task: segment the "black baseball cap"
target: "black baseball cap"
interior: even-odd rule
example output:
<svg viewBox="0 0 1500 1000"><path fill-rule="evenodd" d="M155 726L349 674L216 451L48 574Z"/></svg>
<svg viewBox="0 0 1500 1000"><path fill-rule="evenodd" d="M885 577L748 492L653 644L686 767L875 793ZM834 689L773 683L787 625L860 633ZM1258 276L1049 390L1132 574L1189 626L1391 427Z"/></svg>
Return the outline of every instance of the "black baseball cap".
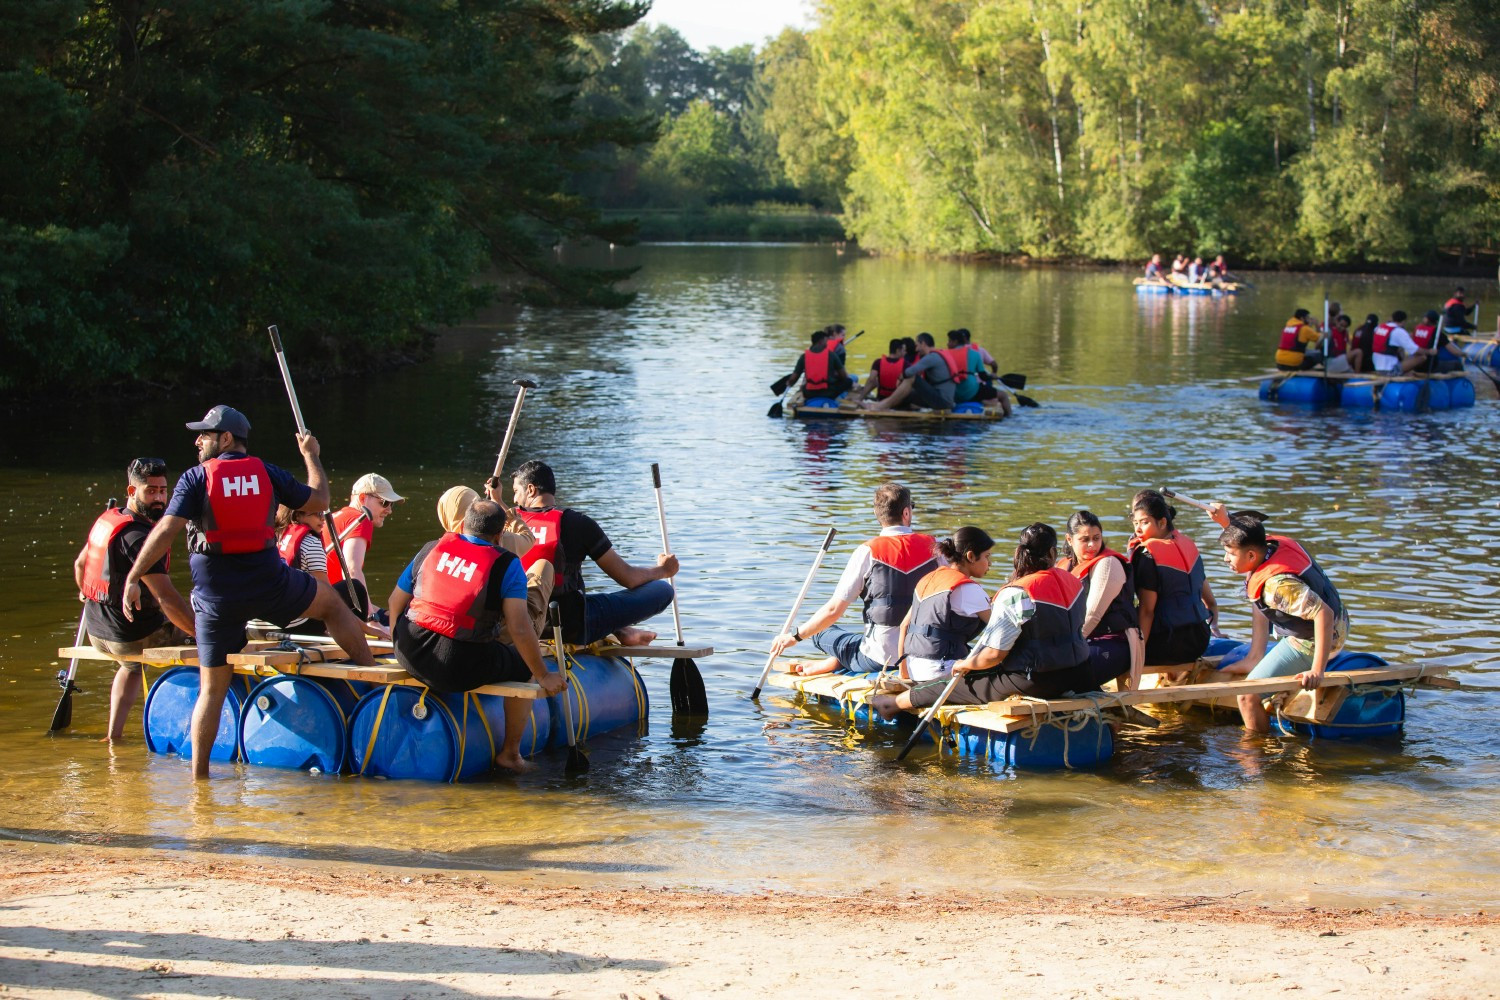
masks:
<svg viewBox="0 0 1500 1000"><path fill-rule="evenodd" d="M210 409L201 421L186 423L186 429L202 432L206 431L227 432L239 438L248 438L251 426L247 418L239 411L224 404L219 404Z"/></svg>

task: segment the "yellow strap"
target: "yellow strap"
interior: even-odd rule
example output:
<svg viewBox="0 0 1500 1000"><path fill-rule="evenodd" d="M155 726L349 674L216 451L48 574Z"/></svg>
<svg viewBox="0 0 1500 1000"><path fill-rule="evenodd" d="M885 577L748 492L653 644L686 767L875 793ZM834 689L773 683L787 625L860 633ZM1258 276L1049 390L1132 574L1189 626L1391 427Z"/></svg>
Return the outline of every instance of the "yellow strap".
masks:
<svg viewBox="0 0 1500 1000"><path fill-rule="evenodd" d="M365 754L362 760L358 774L362 776L370 759L380 728L390 694L396 685L386 685L383 692L367 746Z"/></svg>
<svg viewBox="0 0 1500 1000"><path fill-rule="evenodd" d="M469 700L466 693L461 697L462 707L462 715L459 735L460 739L458 750L457 765L452 780L456 781L462 772L466 747L466 731Z"/></svg>
<svg viewBox="0 0 1500 1000"><path fill-rule="evenodd" d="M477 693L471 691L466 693L465 698L473 697L476 712L482 723L486 733L490 749L490 758L492 762L496 754L495 744L492 730Z"/></svg>
<svg viewBox="0 0 1500 1000"><path fill-rule="evenodd" d="M641 679L632 662L627 660L626 664L631 676L638 709L638 721L643 721L647 717L646 706L646 700Z"/></svg>

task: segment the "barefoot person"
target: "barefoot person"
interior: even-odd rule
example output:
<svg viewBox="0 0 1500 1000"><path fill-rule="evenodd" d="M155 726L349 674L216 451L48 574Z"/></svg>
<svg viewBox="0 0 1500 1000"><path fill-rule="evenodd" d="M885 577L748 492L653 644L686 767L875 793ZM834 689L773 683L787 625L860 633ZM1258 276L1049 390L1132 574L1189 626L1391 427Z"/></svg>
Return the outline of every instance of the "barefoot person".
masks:
<svg viewBox="0 0 1500 1000"><path fill-rule="evenodd" d="M948 565L937 568L917 582L913 604L899 630L900 639L897 652L901 677L920 682L948 676L954 663L969 655L969 644L982 630L991 616L990 599L979 582L990 570L993 539L979 527L964 526L951 537L938 540L936 548Z"/></svg>
<svg viewBox="0 0 1500 1000"><path fill-rule="evenodd" d="M791 664L794 673L871 672L896 663L901 624L910 610L918 581L938 567L934 538L911 529L913 506L910 491L900 483L888 482L876 489L873 512L881 526L879 535L854 549L831 598L806 621L771 643L774 657L804 639L812 638L816 648L829 655L826 659ZM864 629L856 630L835 625L857 596L863 600Z"/></svg>
<svg viewBox="0 0 1500 1000"><path fill-rule="evenodd" d="M955 404L955 388L954 371L945 355L937 349L935 340L930 333L922 332L916 339L916 349L919 359L902 374L900 382L890 395L878 402L863 402L862 407L871 410L888 410L910 405L937 410L952 410Z"/></svg>
<svg viewBox="0 0 1500 1000"><path fill-rule="evenodd" d="M1341 650L1348 636L1349 617L1338 591L1310 554L1289 536L1267 535L1259 518L1243 514L1230 515L1217 503L1209 513L1224 529L1219 540L1224 550L1224 563L1246 578L1246 596L1252 604L1252 635L1250 653L1224 670L1256 679L1295 674L1305 690L1319 687L1329 659ZM1260 695L1242 695L1237 698L1245 728L1258 732L1269 732L1269 720ZM1269 634L1273 626L1281 639L1267 652Z"/></svg>
<svg viewBox="0 0 1500 1000"><path fill-rule="evenodd" d="M285 564L276 550L274 523L277 502L298 510L324 510L330 497L316 437L300 433L295 438L305 461L308 484L300 483L289 472L247 454L250 423L241 412L222 404L211 408L202 420L185 425L195 432L200 464L185 471L176 484L167 508L141 549L126 578L121 600L124 616L131 621L141 608L140 582L167 553L175 536L187 528L193 590L191 596L200 668L200 690L190 723L194 778L208 778L209 759L232 673L226 656L242 649L247 641L245 623L253 617L282 622L306 616L323 620L332 636L356 664L375 665L359 623L332 588Z"/></svg>
<svg viewBox="0 0 1500 1000"><path fill-rule="evenodd" d="M539 637L546 636L548 608L555 581L555 569L549 561L540 558L526 567L528 608L534 631ZM492 476L484 485L487 498L501 505L508 518L498 543L501 547L524 558L537 541L530 529L505 506L499 491L499 480ZM461 533L465 514L480 495L467 486L453 486L443 493L437 503L438 520L445 532ZM500 636L502 642L509 642L508 630L502 622Z"/></svg>
<svg viewBox="0 0 1500 1000"><path fill-rule="evenodd" d="M659 553L655 566L637 568L620 556L599 524L579 510L557 507L555 474L544 462L528 461L515 471L512 483L516 513L537 539L522 561L528 567L545 558L557 570L554 597L561 607L565 640L586 645L612 634L624 645L646 645L656 638L656 633L635 625L663 611L672 603L673 589L671 579L680 570L676 555ZM582 570L584 559L590 559L623 590L604 593L586 593Z"/></svg>
<svg viewBox="0 0 1500 1000"><path fill-rule="evenodd" d="M137 656L146 648L177 644L194 632L193 615L189 606L173 585L168 574L168 558L165 554L141 576L147 588L133 620L126 618L120 607L125 579L149 533L165 511L169 491L164 460L156 458L137 458L128 466L125 508L107 510L97 518L74 564L75 581L84 605L84 623L90 644L97 650L119 657ZM138 661L121 661L112 683L107 738L111 742L122 740L127 716L142 690L142 664Z"/></svg>
<svg viewBox="0 0 1500 1000"><path fill-rule="evenodd" d="M519 557L498 545L508 517L503 507L491 500L475 500L464 514L461 534L449 532L423 547L403 572L389 598L397 660L413 676L440 693L460 693L489 684L535 680L546 695L558 694L566 686L562 673L547 670L527 609L526 578ZM504 698L505 730L496 765L516 772L529 767L520 754L521 739L532 705L526 698ZM514 644L501 643L499 633L503 622Z"/></svg>
<svg viewBox="0 0 1500 1000"><path fill-rule="evenodd" d="M948 698L949 704L983 704L1015 695L1049 698L1068 693L1096 690L1089 659L1089 649L1081 633L1085 610L1082 586L1073 575L1055 566L1057 537L1051 526L1038 522L1023 530L1013 558L1014 572L1009 582L996 593L988 623L972 653L952 666L952 673L962 677ZM922 710L934 704L948 683L944 678L915 686L899 695L877 694L870 703L885 719L893 718L899 710Z"/></svg>

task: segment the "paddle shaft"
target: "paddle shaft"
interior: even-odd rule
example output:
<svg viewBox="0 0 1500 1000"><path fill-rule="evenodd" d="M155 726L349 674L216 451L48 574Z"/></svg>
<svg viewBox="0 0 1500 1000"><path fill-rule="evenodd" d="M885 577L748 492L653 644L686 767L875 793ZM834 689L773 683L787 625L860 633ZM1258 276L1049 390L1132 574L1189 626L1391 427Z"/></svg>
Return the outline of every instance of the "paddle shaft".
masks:
<svg viewBox="0 0 1500 1000"><path fill-rule="evenodd" d="M502 473L504 464L509 452L527 391L537 387L537 383L527 379L517 379L512 382L519 387L509 421L496 461L492 478L498 480Z"/></svg>
<svg viewBox="0 0 1500 1000"><path fill-rule="evenodd" d="M568 690L569 672L567 662L567 655L563 641L561 614L558 602L554 601L549 604L549 615L553 631L554 645L554 653L559 670L563 676L565 684L561 694L564 704L565 721L567 728L567 737L570 753L576 750L577 737L574 729L572 708Z"/></svg>
<svg viewBox="0 0 1500 1000"><path fill-rule="evenodd" d="M651 468L661 535L663 552L668 554L671 552L665 515L660 473L658 463L652 463ZM684 643L675 585L673 580L672 611L677 644L681 647Z"/></svg>
<svg viewBox="0 0 1500 1000"><path fill-rule="evenodd" d="M71 720L71 699L79 661L76 656L71 659L65 676L61 681L62 691L49 727L49 732L55 732L65 727ZM86 604L81 610L75 639L74 647L80 647L86 635L85 613L86 615Z"/></svg>
<svg viewBox="0 0 1500 1000"><path fill-rule="evenodd" d="M962 674L954 673L938 698L921 719L916 729L896 758L898 762L902 760L912 748L935 716L937 712L945 703L962 678Z"/></svg>
<svg viewBox="0 0 1500 1000"><path fill-rule="evenodd" d="M272 324L268 329L293 412L299 434L306 434L307 430L285 355L277 326Z"/></svg>
<svg viewBox="0 0 1500 1000"><path fill-rule="evenodd" d="M1188 496L1184 494L1164 488L1161 491L1166 498L1180 500L1206 512L1211 511L1211 504Z"/></svg>
<svg viewBox="0 0 1500 1000"><path fill-rule="evenodd" d="M830 528L816 555L812 566L798 594L794 604L779 635L792 629L801 606L814 581L817 572L837 532L837 528ZM768 658L758 681L750 696L752 700L757 699L774 662L776 653L772 653Z"/></svg>
<svg viewBox="0 0 1500 1000"><path fill-rule="evenodd" d="M345 535L338 535L333 522L332 512L328 512L325 516L329 537L333 539L329 546L332 550L339 565L343 579L347 584L346 598L351 612L362 622L368 620L369 611L368 606L361 608L356 598L354 589L355 583L342 548L344 537L363 521L370 517L368 510L361 507L361 513L346 529Z"/></svg>

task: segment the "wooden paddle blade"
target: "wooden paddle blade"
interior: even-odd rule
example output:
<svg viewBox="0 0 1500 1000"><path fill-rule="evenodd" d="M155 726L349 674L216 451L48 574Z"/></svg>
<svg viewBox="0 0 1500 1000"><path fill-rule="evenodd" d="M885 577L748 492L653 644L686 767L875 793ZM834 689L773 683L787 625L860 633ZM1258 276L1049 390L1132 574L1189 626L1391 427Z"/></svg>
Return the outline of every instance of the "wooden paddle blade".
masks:
<svg viewBox="0 0 1500 1000"><path fill-rule="evenodd" d="M771 384L770 388L773 393L779 396L783 394L791 380L791 376L787 375L780 378Z"/></svg>
<svg viewBox="0 0 1500 1000"><path fill-rule="evenodd" d="M1004 385L1015 390L1021 390L1025 388L1027 383L1027 376L1023 374L1013 373L1006 373L998 376L998 380Z"/></svg>
<svg viewBox="0 0 1500 1000"><path fill-rule="evenodd" d="M781 418L783 415L783 403L779 400L768 409L767 414L767 418Z"/></svg>
<svg viewBox="0 0 1500 1000"><path fill-rule="evenodd" d="M1030 408L1038 408L1040 404L1034 398L1016 392L1015 397L1020 406Z"/></svg>
<svg viewBox="0 0 1500 1000"><path fill-rule="evenodd" d="M709 708L704 683L698 667L692 658L676 658L673 662L669 684L670 695L674 715L708 716Z"/></svg>
<svg viewBox="0 0 1500 1000"><path fill-rule="evenodd" d="M912 749L926 728L925 724L921 721L919 721L915 730L895 759L898 762L902 761Z"/></svg>
<svg viewBox="0 0 1500 1000"><path fill-rule="evenodd" d="M76 683L68 681L57 705L48 732L56 732L66 728L71 724L72 712L72 695L77 690Z"/></svg>

